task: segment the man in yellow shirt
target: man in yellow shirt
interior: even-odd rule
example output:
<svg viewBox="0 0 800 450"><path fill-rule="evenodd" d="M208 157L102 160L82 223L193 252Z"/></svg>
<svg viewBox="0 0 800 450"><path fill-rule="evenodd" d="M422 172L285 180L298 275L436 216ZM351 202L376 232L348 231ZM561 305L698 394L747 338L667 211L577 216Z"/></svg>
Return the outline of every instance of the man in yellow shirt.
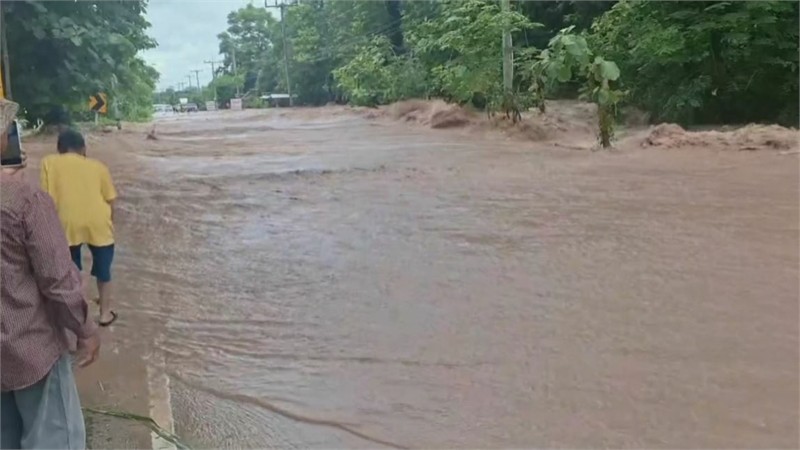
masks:
<svg viewBox="0 0 800 450"><path fill-rule="evenodd" d="M53 198L70 247L73 260L80 271L82 268L81 249L84 244L88 245L93 260L91 273L96 279L99 296L100 314L100 326L108 326L116 320L117 315L111 308L111 265L114 257L113 212L113 204L117 196L108 168L102 162L86 157L85 139L79 132L69 129L59 134L57 146L58 154L45 157L41 162L41 172L40 176L41 188Z"/></svg>

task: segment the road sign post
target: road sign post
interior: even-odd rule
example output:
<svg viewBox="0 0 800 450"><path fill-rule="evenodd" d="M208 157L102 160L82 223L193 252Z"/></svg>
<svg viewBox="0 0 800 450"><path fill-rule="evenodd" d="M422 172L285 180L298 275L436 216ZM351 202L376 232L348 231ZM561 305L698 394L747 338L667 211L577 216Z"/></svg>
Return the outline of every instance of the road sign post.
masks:
<svg viewBox="0 0 800 450"><path fill-rule="evenodd" d="M107 97L105 93L97 93L89 97L89 106L90 110L96 113L105 114L107 113Z"/></svg>
<svg viewBox="0 0 800 450"><path fill-rule="evenodd" d="M94 112L94 123L96 127L99 123L99 114L107 114L107 97L105 93L101 93L99 92L89 97L89 106L90 110Z"/></svg>

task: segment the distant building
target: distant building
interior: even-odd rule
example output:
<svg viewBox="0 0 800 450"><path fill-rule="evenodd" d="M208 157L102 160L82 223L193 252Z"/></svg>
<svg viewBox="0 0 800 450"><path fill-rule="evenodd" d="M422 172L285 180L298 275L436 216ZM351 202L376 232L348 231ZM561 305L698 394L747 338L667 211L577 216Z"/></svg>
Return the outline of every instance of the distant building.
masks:
<svg viewBox="0 0 800 450"><path fill-rule="evenodd" d="M289 101L290 97L288 94L276 93L260 96L261 99L268 102L269 106L274 107L281 107L290 105ZM292 98L296 100L297 96L292 94Z"/></svg>

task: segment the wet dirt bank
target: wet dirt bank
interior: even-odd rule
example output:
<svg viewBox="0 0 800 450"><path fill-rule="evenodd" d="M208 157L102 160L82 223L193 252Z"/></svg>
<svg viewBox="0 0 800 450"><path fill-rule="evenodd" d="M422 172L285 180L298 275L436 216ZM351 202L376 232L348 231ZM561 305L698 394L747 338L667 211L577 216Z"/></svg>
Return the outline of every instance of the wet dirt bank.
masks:
<svg viewBox="0 0 800 450"><path fill-rule="evenodd" d="M124 352L113 371L126 372L144 361L136 355L161 355L168 378L177 432L195 447L488 447L794 447L798 437L798 158L775 153L621 147L615 153L572 151L547 143L526 143L468 130L432 130L344 113L247 111L210 113L159 120L156 141L145 141L143 132L99 136L89 149L110 166L121 191L117 277L121 321L114 334Z"/></svg>

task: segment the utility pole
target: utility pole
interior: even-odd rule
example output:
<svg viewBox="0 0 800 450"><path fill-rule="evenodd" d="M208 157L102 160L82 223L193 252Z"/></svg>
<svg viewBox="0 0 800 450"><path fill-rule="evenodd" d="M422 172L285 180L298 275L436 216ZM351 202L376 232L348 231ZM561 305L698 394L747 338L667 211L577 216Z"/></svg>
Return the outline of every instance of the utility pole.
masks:
<svg viewBox="0 0 800 450"><path fill-rule="evenodd" d="M121 123L121 119L119 109L119 105L121 102L121 97L117 91L117 78L115 74L112 74L111 81L111 89L113 97L112 100L113 115L116 122L117 129L120 130L122 129Z"/></svg>
<svg viewBox="0 0 800 450"><path fill-rule="evenodd" d="M236 50L234 45L232 48L232 57L233 73L234 77L236 77L238 73L237 67L236 56ZM239 84L237 82L236 89L236 96L237 98L241 97Z"/></svg>
<svg viewBox="0 0 800 450"><path fill-rule="evenodd" d="M269 6L265 0L265 8L275 7L280 9L280 21L282 34L283 48L284 70L285 81L289 98L289 105L293 107L293 99L292 94L288 60L288 51L285 26L285 9L288 5L282 0L280 4L275 0L275 4L273 6Z"/></svg>
<svg viewBox="0 0 800 450"><path fill-rule="evenodd" d="M192 79L191 75L186 75L186 77L188 80L187 87L187 91L191 89L192 87Z"/></svg>
<svg viewBox="0 0 800 450"><path fill-rule="evenodd" d="M212 76L212 80L216 78L215 64L219 64L223 62L221 61L211 59L213 60L207 60L203 62L206 64L210 64L211 66Z"/></svg>
<svg viewBox="0 0 800 450"><path fill-rule="evenodd" d="M503 31L502 49L503 51L503 84L506 94L510 94L513 89L513 49L512 38L508 23L505 23ZM503 13L510 13L511 9L510 0L501 0L501 9Z"/></svg>
<svg viewBox="0 0 800 450"><path fill-rule="evenodd" d="M212 77L212 83L213 88L214 92L214 102L216 103L218 98L217 97L217 92L216 85L213 81L215 81L216 77L215 64L222 63L222 61L215 60L211 59L213 60L208 60L203 62L211 65Z"/></svg>
<svg viewBox="0 0 800 450"><path fill-rule="evenodd" d="M194 72L197 84L198 90L200 90L201 89L199 79L199 72L202 70L192 70L189 72Z"/></svg>

